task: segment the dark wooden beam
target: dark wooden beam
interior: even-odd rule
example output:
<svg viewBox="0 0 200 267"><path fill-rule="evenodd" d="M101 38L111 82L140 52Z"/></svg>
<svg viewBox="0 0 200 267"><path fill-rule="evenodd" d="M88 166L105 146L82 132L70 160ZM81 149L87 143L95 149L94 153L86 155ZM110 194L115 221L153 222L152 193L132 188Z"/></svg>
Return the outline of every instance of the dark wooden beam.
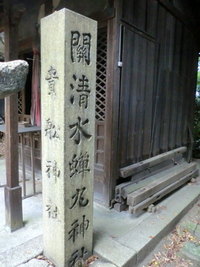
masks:
<svg viewBox="0 0 200 267"><path fill-rule="evenodd" d="M89 17L93 19L98 21L98 23L104 21L111 19L115 17L115 9L111 7L112 8L108 7L106 9L101 11L90 14L90 16Z"/></svg>
<svg viewBox="0 0 200 267"><path fill-rule="evenodd" d="M5 98L5 114L6 132L5 137L6 167L6 171L7 185L5 188L5 201L6 227L11 231L21 228L23 226L22 209L22 204L21 187L19 186L18 165L18 95L16 94ZM19 17L15 16L16 12L13 8L12 0L4 0L4 6L5 22L4 26L5 42L5 61L14 60L18 58L18 23Z"/></svg>
<svg viewBox="0 0 200 267"><path fill-rule="evenodd" d="M107 81L106 112L106 122L105 137L106 135L105 144L105 171L104 192L104 203L107 207L111 205L111 201L114 197L114 194L116 183L118 176L119 159L118 150L118 133L119 113L120 79L119 81L120 73L120 69L117 64L118 58L118 52L120 35L119 30L119 23L121 8L121 1L115 0L115 5L114 7L116 11L115 16L113 19L108 20L108 45L107 58L109 58L107 65Z"/></svg>
<svg viewBox="0 0 200 267"><path fill-rule="evenodd" d="M53 1L51 0L46 0L44 1L45 7L45 16L50 15L53 11Z"/></svg>

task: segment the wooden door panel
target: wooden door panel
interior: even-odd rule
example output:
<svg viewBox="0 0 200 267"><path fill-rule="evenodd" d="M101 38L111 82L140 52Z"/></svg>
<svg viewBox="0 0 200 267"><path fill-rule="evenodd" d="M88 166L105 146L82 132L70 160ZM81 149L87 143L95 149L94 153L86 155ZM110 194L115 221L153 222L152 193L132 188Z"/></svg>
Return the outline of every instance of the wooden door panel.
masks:
<svg viewBox="0 0 200 267"><path fill-rule="evenodd" d="M123 35L122 67L121 82L120 113L119 135L120 157L120 167L125 166L142 160L148 158L150 150L152 119L153 92L154 90L154 69L155 47L154 41L149 36L145 36L133 28L124 26Z"/></svg>

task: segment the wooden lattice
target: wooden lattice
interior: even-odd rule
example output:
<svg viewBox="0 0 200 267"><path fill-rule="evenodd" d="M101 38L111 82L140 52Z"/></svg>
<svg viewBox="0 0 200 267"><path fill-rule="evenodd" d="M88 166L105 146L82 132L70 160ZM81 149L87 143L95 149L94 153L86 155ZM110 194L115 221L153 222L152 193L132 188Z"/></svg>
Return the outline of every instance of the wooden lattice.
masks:
<svg viewBox="0 0 200 267"><path fill-rule="evenodd" d="M98 35L97 46L97 68L96 95L96 120L100 121L104 121L105 119L106 96L106 77L107 57L107 34L106 29L102 31L99 31Z"/></svg>

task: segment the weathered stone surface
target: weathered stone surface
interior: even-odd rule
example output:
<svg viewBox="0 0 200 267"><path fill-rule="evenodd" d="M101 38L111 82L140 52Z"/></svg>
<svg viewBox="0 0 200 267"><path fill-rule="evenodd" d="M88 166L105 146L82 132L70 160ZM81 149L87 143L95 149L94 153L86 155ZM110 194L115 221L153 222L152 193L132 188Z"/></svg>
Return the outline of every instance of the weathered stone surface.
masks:
<svg viewBox="0 0 200 267"><path fill-rule="evenodd" d="M95 267L115 267L117 266L111 263L106 262L99 260L96 261L90 266Z"/></svg>
<svg viewBox="0 0 200 267"><path fill-rule="evenodd" d="M95 119L96 44L97 22L66 9L64 9L42 19L41 26L41 48L42 64L41 89L42 111L42 136L43 154L42 158L43 174L43 218L44 230L43 234L44 242L44 253L57 267L74 266L78 260L89 257L92 253L93 235L93 181L94 159Z"/></svg>
<svg viewBox="0 0 200 267"><path fill-rule="evenodd" d="M26 61L22 60L13 60L15 61L4 62L0 62L0 98L3 98L15 93L19 92L20 90L24 89L25 84L27 75L28 73L28 64Z"/></svg>
<svg viewBox="0 0 200 267"><path fill-rule="evenodd" d="M0 266L3 267L11 267L22 266L19 264L22 264L29 261L33 258L36 257L42 253L42 247L43 249L42 242L42 236L38 236L38 237L32 239L26 242L16 246L13 246L12 248L0 253ZM41 266L39 265L34 265L37 266ZM26 233L28 233L27 231L26 229ZM23 237L22 235L22 239L23 241ZM19 237L20 239L20 234Z"/></svg>
<svg viewBox="0 0 200 267"><path fill-rule="evenodd" d="M188 222L185 226L185 224L182 225L182 228L187 228L189 232L193 235L195 234L196 237L200 238L200 225L197 223L192 222Z"/></svg>
<svg viewBox="0 0 200 267"><path fill-rule="evenodd" d="M51 265L47 262L44 260L33 259L28 262L20 265L17 267L49 267L53 265Z"/></svg>
<svg viewBox="0 0 200 267"><path fill-rule="evenodd" d="M190 242L186 242L184 246L181 250L180 253L184 255L190 259L195 261L199 263L200 261L200 245Z"/></svg>

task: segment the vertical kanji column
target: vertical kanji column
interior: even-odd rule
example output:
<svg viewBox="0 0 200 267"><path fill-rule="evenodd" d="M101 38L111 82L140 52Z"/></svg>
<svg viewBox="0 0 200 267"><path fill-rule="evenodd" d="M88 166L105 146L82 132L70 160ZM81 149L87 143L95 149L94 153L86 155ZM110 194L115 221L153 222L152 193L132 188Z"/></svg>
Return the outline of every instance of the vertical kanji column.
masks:
<svg viewBox="0 0 200 267"><path fill-rule="evenodd" d="M66 9L62 10L42 19L41 28L41 48L42 70L41 90L42 122L42 145L43 189L43 204L44 210L43 214L44 228L44 254L55 264L60 267L73 266L80 260L88 257L92 254L93 231L93 179L94 157L94 147L95 99L96 65L96 43L97 25L95 21Z"/></svg>

